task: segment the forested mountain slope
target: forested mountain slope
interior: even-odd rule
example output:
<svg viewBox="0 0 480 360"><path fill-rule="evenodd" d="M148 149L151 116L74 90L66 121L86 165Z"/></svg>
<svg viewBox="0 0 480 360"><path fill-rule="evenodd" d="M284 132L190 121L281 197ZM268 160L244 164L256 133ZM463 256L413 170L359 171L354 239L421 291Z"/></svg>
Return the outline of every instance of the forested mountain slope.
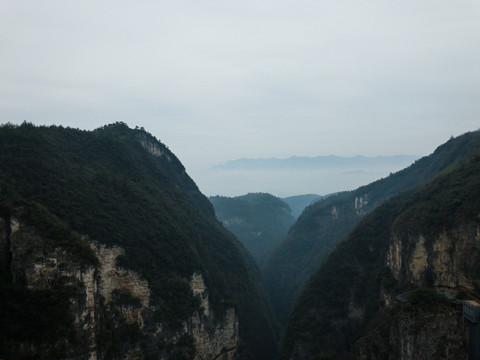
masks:
<svg viewBox="0 0 480 360"><path fill-rule="evenodd" d="M469 158L480 148L480 136L478 132L472 132L450 140L436 149L434 153L417 161L409 167L394 174L353 191L340 193L317 202L306 209L291 229L286 239L276 247L262 268L267 289L270 294L275 312L279 321L285 324L292 304L306 280L318 267L339 241L346 237L363 217L389 198L401 192L415 187L430 179L456 161Z"/></svg>
<svg viewBox="0 0 480 360"><path fill-rule="evenodd" d="M142 129L131 129L120 122L90 132L60 127L38 127L25 123L20 126L4 125L0 128L0 281L2 293L0 300L0 357L25 359L86 358L204 359L217 358L273 359L276 355L276 336L258 278L260 273L243 247L215 218L211 204L185 172L183 165L167 147Z"/></svg>
<svg viewBox="0 0 480 360"><path fill-rule="evenodd" d="M272 195L265 193L250 193L242 196L234 197L215 196L209 198L214 207L217 218L241 241L254 257L258 264L262 263L266 255L270 252L274 245L280 242L287 234L289 229L295 220L291 213L289 206L280 199Z"/></svg>
<svg viewBox="0 0 480 360"><path fill-rule="evenodd" d="M478 134L473 132L454 141L469 141L460 153L464 156L451 166L440 172L434 179L414 189L403 193L384 203L363 219L345 240L341 242L309 280L296 302L289 320L283 344L282 359L307 359L326 356L330 358L391 359L432 358L438 359L465 358L466 342L461 308L436 293L442 291L452 299L459 298L476 299L480 297L480 180L480 157ZM404 296L403 301L395 302L396 296L413 289L417 290ZM447 142L435 155L453 145Z"/></svg>
<svg viewBox="0 0 480 360"><path fill-rule="evenodd" d="M327 196L322 196L315 194L305 194L303 195L299 195L282 198L283 201L288 204L291 210L292 215L297 219L301 214L306 207L313 204L315 202Z"/></svg>

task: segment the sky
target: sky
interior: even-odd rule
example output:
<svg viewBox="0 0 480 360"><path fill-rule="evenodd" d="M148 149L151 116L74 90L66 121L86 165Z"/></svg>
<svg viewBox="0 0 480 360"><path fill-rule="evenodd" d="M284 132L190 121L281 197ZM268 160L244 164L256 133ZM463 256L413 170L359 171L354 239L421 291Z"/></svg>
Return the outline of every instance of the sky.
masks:
<svg viewBox="0 0 480 360"><path fill-rule="evenodd" d="M334 1L310 0L175 1L47 0L38 1L0 0L0 123L29 121L35 124L54 124L83 129L92 129L117 121L144 128L168 146L178 156L202 191L208 195L240 192L228 184L212 183L212 174L205 176L214 165L238 158L287 158L291 156L354 155L427 155L451 137L480 128L480 2L476 0L338 0ZM291 190L276 189L286 194Z"/></svg>

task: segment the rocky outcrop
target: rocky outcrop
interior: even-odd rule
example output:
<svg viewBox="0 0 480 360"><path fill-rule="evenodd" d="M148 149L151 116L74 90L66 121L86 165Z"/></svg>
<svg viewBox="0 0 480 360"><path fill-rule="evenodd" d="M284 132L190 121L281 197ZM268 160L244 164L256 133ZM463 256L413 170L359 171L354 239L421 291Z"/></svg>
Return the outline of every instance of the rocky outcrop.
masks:
<svg viewBox="0 0 480 360"><path fill-rule="evenodd" d="M410 284L419 288L426 287L433 289L452 298L461 293L465 296L475 296L479 285L480 266L477 259L480 254L480 228L474 223L463 223L452 229L433 234L426 235L395 231L390 239L386 260L386 264L394 278L401 284ZM393 305L393 309L397 309L394 315L356 343L355 354L357 359L465 359L468 339L467 326L461 312L461 303L451 300L450 304L440 305L434 302L425 307L409 302L409 292L400 297L401 304ZM391 299L396 294L387 294Z"/></svg>
<svg viewBox="0 0 480 360"><path fill-rule="evenodd" d="M216 359L223 360L233 360L238 342L238 321L233 308L226 311L223 322L216 324L211 312L208 297L208 290L205 285L203 277L200 273L194 273L190 283L194 295L200 297L202 312L197 312L192 316L184 331L192 335L196 345L196 354L195 359L202 360Z"/></svg>
<svg viewBox="0 0 480 360"><path fill-rule="evenodd" d="M360 216L361 216L365 215L368 210L366 208L369 202L369 199L368 194L364 194L364 195L359 197L355 197L355 204L354 209L355 207L355 213Z"/></svg>
<svg viewBox="0 0 480 360"><path fill-rule="evenodd" d="M158 141L146 133L142 131L143 132L137 132L136 136L141 145L152 155L158 157L163 157L169 161L172 161L172 158L170 156L168 151L163 147L161 145Z"/></svg>
<svg viewBox="0 0 480 360"><path fill-rule="evenodd" d="M88 264L68 249L40 236L34 227L25 224L13 217L2 217L0 221L0 244L3 250L3 257L9 269L13 283L21 283L31 290L48 290L57 286L70 287L75 290L69 298L69 311L73 315L75 339L58 339L68 343L64 359L103 359L107 354L111 354L111 342L115 334L124 334L122 343L117 346L115 357L122 359L143 359L147 352L159 359L165 359L175 351L177 345L188 358L198 360L218 359L233 360L239 339L238 330L239 324L234 308L227 309L223 318L219 319L212 312L209 302L208 289L200 272L193 273L190 283L193 294L199 298L200 308L191 315L178 330L172 331L167 324L155 319L152 315L158 307L151 302L151 296L148 282L135 272L117 265L117 257L124 255L124 249L115 246L109 247L83 236L83 241L87 242L99 260L97 265ZM28 349L29 355L44 351L33 344L22 344L16 351L23 357L22 349Z"/></svg>
<svg viewBox="0 0 480 360"><path fill-rule="evenodd" d="M391 271L396 280L403 282L407 281L420 286L426 284L439 288L448 288L452 289L463 288L467 290L473 290L479 283L480 266L476 260L480 254L480 228L474 224L464 224L452 230L446 231L427 239L421 235L401 235L397 233L391 237L389 247L386 265Z"/></svg>

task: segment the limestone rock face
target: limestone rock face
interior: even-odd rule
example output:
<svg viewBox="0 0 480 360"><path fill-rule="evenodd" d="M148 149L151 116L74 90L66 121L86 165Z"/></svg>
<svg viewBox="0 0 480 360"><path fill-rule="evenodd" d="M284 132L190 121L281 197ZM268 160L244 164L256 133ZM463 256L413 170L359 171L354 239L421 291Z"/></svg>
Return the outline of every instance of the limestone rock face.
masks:
<svg viewBox="0 0 480 360"><path fill-rule="evenodd" d="M478 283L480 266L476 266L480 248L480 228L474 224L464 224L450 231L441 233L433 238L427 240L422 235L408 236L394 235L390 240L388 255L386 264L396 279L400 281L409 281L420 286L426 282L438 288L446 288L455 289L460 287L469 290L473 289Z"/></svg>
<svg viewBox="0 0 480 360"><path fill-rule="evenodd" d="M204 283L203 276L199 273L194 273L190 284L194 294L200 298L203 313L196 312L191 318L187 326L186 332L191 333L195 341L197 351L195 358L197 360L207 360L211 359L232 360L234 357L239 338L238 335L238 320L233 309L227 310L223 323L215 323L214 319L209 309L208 294L208 290Z"/></svg>
<svg viewBox="0 0 480 360"><path fill-rule="evenodd" d="M143 147L151 154L158 157L164 157L169 161L173 160L171 158L165 150L160 146L158 141L156 141L144 133L140 133L142 134L137 134L137 138L142 146Z"/></svg>
<svg viewBox="0 0 480 360"><path fill-rule="evenodd" d="M367 206L369 202L369 199L368 194L364 194L363 196L357 197L355 199L355 213L358 215L362 216L366 214L366 210L365 209Z"/></svg>
<svg viewBox="0 0 480 360"><path fill-rule="evenodd" d="M88 243L96 255L98 262L97 266L87 264L66 249L55 245L52 241L42 238L33 227L21 223L18 219L3 217L0 221L0 244L8 264L13 282L22 282L30 290L50 290L54 284L75 288L76 292L70 299L70 311L74 318L75 338L68 340L66 359L103 359L108 355L110 333L128 331L139 336L127 338L124 343L118 344L116 358L123 359L144 359L146 355L161 359L166 359L170 356L166 349L174 348L179 341L187 342L188 358L197 360L218 359L230 360L234 358L239 339L238 332L239 324L234 308L228 309L222 319L216 318L210 308L208 290L201 273L197 272L193 274L190 283L193 294L199 297L200 309L191 314L190 318L176 331L169 330L165 323L156 321L152 315L157 308L151 301L151 296L148 282L133 271L117 266L117 258L125 253L121 247L108 247L84 237L83 240ZM24 344L19 347L20 356L23 348L27 349L30 354L43 351L30 344Z"/></svg>
<svg viewBox="0 0 480 360"><path fill-rule="evenodd" d="M478 260L480 253L480 228L474 223L463 223L450 230L428 237L421 234L401 234L397 232L391 236L387 255L386 264L396 280L402 283L410 283L419 287L432 287L438 291L454 295L461 291L465 293L475 292L479 284L480 267ZM467 326L462 316L461 306L454 302L447 305L432 305L429 309L407 304L406 308L397 305L398 312L356 343L355 354L358 359L465 359L468 340ZM389 294L391 299L396 294Z"/></svg>

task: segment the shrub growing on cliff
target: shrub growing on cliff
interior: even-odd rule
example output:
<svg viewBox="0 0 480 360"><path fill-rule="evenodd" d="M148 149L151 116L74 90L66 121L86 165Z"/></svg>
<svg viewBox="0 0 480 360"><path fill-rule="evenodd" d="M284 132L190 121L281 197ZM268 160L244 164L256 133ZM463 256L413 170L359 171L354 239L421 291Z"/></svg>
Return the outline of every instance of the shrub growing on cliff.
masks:
<svg viewBox="0 0 480 360"><path fill-rule="evenodd" d="M444 295L440 294L435 290L430 288L419 288L411 293L407 298L407 302L403 306L404 310L410 311L423 310L431 310L438 306L444 305L448 305L448 300Z"/></svg>
<svg viewBox="0 0 480 360"><path fill-rule="evenodd" d="M73 339L72 326L74 319L70 310L71 299L75 298L78 294L79 288L58 282L53 284L51 289L45 290L31 290L22 285L7 283L0 283L0 329L0 356L11 359L18 357L14 343L30 343L36 346L50 345L50 351L44 355L37 354L35 358L57 358L58 353L63 353L68 345L64 340Z"/></svg>

